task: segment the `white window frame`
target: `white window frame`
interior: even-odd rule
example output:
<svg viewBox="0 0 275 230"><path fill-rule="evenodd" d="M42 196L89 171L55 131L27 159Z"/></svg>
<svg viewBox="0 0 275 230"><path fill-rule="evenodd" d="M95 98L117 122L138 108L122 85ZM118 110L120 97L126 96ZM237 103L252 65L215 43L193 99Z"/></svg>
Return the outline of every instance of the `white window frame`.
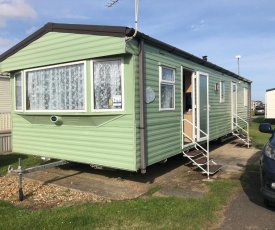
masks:
<svg viewBox="0 0 275 230"><path fill-rule="evenodd" d="M248 105L248 90L245 86L244 91L244 106L247 107Z"/></svg>
<svg viewBox="0 0 275 230"><path fill-rule="evenodd" d="M117 58L98 59L95 59L90 61L91 73L91 111L94 112L120 112L124 111L125 105L124 80L124 59L119 57ZM95 105L94 100L94 63L97 62L103 62L112 61L116 61L116 60L121 62L121 67L120 65L121 71L121 94L122 92L121 99L122 101L121 108L117 109L95 109L94 106Z"/></svg>
<svg viewBox="0 0 275 230"><path fill-rule="evenodd" d="M73 62L62 64L52 65L44 67L41 67L29 69L24 70L24 78L23 76L24 82L23 101L24 102L23 106L24 112L29 113L33 113L46 112L55 113L62 112L66 113L73 112L71 113L87 112L87 87L86 80L87 76L86 65L86 61L79 61L77 62ZM62 66L76 65L74 64L83 64L84 74L84 101L84 109L82 110L27 110L26 106L27 88L27 72L37 70L47 69L54 68Z"/></svg>
<svg viewBox="0 0 275 230"><path fill-rule="evenodd" d="M224 81L220 81L220 103L224 103L225 101L225 82Z"/></svg>
<svg viewBox="0 0 275 230"><path fill-rule="evenodd" d="M159 111L168 111L175 110L175 69L173 68L162 65L160 65L159 68ZM162 108L161 105L161 87L162 85L166 85L173 86L173 107L171 108ZM162 79L162 72L163 68L165 68L173 71L173 81L169 81L165 80Z"/></svg>
<svg viewBox="0 0 275 230"><path fill-rule="evenodd" d="M23 85L23 72L16 72L14 75L14 111L18 112L22 112L24 107L24 103L23 100L24 102L23 97L24 99L23 87L24 83ZM16 100L16 95L17 91L16 86L16 75L19 74L20 74L21 80L21 109L17 109Z"/></svg>

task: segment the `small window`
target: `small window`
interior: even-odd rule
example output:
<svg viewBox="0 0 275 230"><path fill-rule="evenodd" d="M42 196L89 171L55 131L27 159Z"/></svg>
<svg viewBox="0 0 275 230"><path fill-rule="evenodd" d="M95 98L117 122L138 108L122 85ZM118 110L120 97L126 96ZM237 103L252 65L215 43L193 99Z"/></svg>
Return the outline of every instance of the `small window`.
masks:
<svg viewBox="0 0 275 230"><path fill-rule="evenodd" d="M171 110L175 109L175 99L174 101L175 95L174 89L175 87L175 70L173 69L161 66L160 67L160 110Z"/></svg>
<svg viewBox="0 0 275 230"><path fill-rule="evenodd" d="M226 102L225 101L225 83L226 82L222 81L220 83L220 103Z"/></svg>
<svg viewBox="0 0 275 230"><path fill-rule="evenodd" d="M248 89L246 88L244 88L244 106L247 107L248 105Z"/></svg>
<svg viewBox="0 0 275 230"><path fill-rule="evenodd" d="M94 105L93 106L94 110L123 110L123 86L121 66L122 66L122 60L106 60L104 61L93 61L93 101Z"/></svg>
<svg viewBox="0 0 275 230"><path fill-rule="evenodd" d="M16 73L15 76L15 110L18 111L22 111L22 82L21 71L20 73Z"/></svg>

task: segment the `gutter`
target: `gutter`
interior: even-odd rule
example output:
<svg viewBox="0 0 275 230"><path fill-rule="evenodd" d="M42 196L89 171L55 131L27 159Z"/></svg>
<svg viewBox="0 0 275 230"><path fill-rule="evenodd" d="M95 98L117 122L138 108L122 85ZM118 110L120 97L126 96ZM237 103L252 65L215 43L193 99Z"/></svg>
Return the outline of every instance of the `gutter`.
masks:
<svg viewBox="0 0 275 230"><path fill-rule="evenodd" d="M145 115L144 110L145 106L144 105L144 40L145 39L141 38L139 44L139 97L140 117L140 135L141 155L141 173L144 174L146 173L146 159L147 155L146 151L145 134L145 123L144 119Z"/></svg>

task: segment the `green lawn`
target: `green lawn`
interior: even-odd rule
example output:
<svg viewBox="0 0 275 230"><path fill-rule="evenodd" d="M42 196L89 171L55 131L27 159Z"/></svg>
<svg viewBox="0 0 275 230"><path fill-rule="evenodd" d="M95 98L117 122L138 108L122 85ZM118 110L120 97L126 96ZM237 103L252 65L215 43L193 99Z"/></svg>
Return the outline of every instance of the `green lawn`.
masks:
<svg viewBox="0 0 275 230"><path fill-rule="evenodd" d="M230 201L234 193L235 189L241 187L241 181L237 177L236 179L218 180L211 182L205 182L209 187L209 191L201 199L181 198L172 197L168 198L159 198L151 196L144 198L140 198L124 201L115 201L108 203L95 204L91 203L80 205L50 209L38 210L30 210L16 207L0 200L0 229L49 229L53 230L70 229L202 229L212 226L220 221L220 216L219 214ZM37 159L17 154L12 154L5 156L0 155L0 173L3 175L9 165L17 162L18 157L22 157L22 162L25 167L37 163ZM262 147L270 135L261 133L257 129L263 118L259 116L253 123L250 129L250 133L256 147ZM152 190L149 194L153 193Z"/></svg>
<svg viewBox="0 0 275 230"><path fill-rule="evenodd" d="M8 169L8 166L11 165L15 169L17 169L18 165L18 159L21 158L21 163L23 168L26 168L37 164L41 162L41 160L32 156L22 155L24 154L19 154L13 153L15 154L1 155L0 156L0 176L6 173Z"/></svg>
<svg viewBox="0 0 275 230"><path fill-rule="evenodd" d="M206 226L211 226L211 223L215 223L219 221L219 216L214 214L228 203L233 192L236 187L240 186L240 182L236 180L222 180L208 183L210 190L202 199L166 198L158 198L154 197L146 198L142 198L126 201L117 201L105 204L89 204L43 210L35 211L19 208L13 206L4 202L0 202L0 228L3 229L93 229L201 229Z"/></svg>
<svg viewBox="0 0 275 230"><path fill-rule="evenodd" d="M254 117L252 124L250 128L250 136L253 141L253 146L257 148L261 149L267 141L271 135L271 134L262 133L258 130L260 123L267 122L264 120L264 116L259 116L255 118ZM274 125L273 126L274 128Z"/></svg>

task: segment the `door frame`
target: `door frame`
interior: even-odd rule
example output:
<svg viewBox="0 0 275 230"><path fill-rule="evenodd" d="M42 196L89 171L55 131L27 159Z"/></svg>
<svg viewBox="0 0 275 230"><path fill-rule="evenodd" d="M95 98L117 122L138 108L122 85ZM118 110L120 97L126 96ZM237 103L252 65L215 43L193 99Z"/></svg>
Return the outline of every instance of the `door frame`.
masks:
<svg viewBox="0 0 275 230"><path fill-rule="evenodd" d="M204 72L197 71L195 77L193 74L194 79L192 83L193 83L193 89L195 93L195 97L193 97L193 105L195 105L195 114L194 112L195 117L194 119L196 127L196 141L200 142L201 141L207 140L209 135L209 87L209 74L208 74ZM202 92L200 89L201 85L199 84L201 83L200 78L202 77L206 77L206 103L204 106L204 110L206 110L206 125L205 130L202 130L202 131L206 133L207 134L202 137L201 132L201 120L202 120L201 115L201 109L202 109L200 97Z"/></svg>
<svg viewBox="0 0 275 230"><path fill-rule="evenodd" d="M184 140L185 138L183 134L185 130L184 129L184 115L185 111L184 107L186 102L186 98L185 97L187 92L185 90L185 84L184 71L189 72L190 76L191 84L191 95L190 93L191 99L191 114L192 112L191 119L190 123L194 124L195 115L194 104L194 93L193 89L194 81L194 76L196 75L196 71L193 69L183 66L181 66L181 121L182 143L182 148L183 150L184 146L189 144L190 143L185 143ZM190 137L194 140L195 140L195 128L193 124L191 133L192 133ZM192 124L188 123L188 126Z"/></svg>
<svg viewBox="0 0 275 230"><path fill-rule="evenodd" d="M237 127L237 105L238 99L237 101L238 95L238 90L237 83L232 81L231 84L231 126L232 130L236 129ZM235 87L235 92L234 90Z"/></svg>

